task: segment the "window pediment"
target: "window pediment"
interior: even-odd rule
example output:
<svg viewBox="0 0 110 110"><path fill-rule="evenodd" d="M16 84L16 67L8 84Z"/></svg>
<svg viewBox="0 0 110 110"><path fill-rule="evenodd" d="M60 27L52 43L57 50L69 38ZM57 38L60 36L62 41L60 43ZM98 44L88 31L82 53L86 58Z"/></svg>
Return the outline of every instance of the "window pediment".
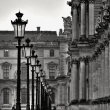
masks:
<svg viewBox="0 0 110 110"><path fill-rule="evenodd" d="M57 69L58 64L52 61L48 63L47 64L48 68L51 66L55 66Z"/></svg>
<svg viewBox="0 0 110 110"><path fill-rule="evenodd" d="M3 62L1 65L2 69L5 67L10 67L11 70L12 64L8 62Z"/></svg>

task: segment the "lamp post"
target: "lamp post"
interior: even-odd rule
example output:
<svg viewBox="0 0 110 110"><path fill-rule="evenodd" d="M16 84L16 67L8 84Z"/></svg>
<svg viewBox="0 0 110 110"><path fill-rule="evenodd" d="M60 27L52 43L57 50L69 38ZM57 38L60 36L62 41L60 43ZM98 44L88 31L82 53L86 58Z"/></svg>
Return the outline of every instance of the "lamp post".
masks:
<svg viewBox="0 0 110 110"><path fill-rule="evenodd" d="M21 66L21 47L22 49L21 42L22 38L24 38L25 31L25 27L28 21L26 21L28 20L24 21L21 19L23 15L23 13L19 13L21 12L17 13L16 12L17 19L14 21L11 20L12 26L13 24L15 37L16 38L18 42L18 46L16 46L18 50L18 54L17 65L17 95L16 108L17 110L21 110L20 95L20 88L21 90L20 86L21 86L20 80L21 68L20 70Z"/></svg>
<svg viewBox="0 0 110 110"><path fill-rule="evenodd" d="M48 88L48 110L51 110L51 95L52 93L51 88Z"/></svg>
<svg viewBox="0 0 110 110"><path fill-rule="evenodd" d="M31 50L33 46L32 43L30 46L30 39L28 37L25 41L26 44L23 44L24 49L24 53L25 57L27 60L27 65L26 63L27 67L27 103L26 110L30 110L30 103L29 102L30 98L29 95L30 97L29 90L29 66L30 62L29 64L29 59L31 55L29 54L31 54Z"/></svg>
<svg viewBox="0 0 110 110"><path fill-rule="evenodd" d="M40 71L41 64L39 64L39 60L37 60L36 63L36 110L39 110L40 108L39 104L40 106L39 101L40 103L40 93L39 95L40 89L40 76L38 76L38 75Z"/></svg>
<svg viewBox="0 0 110 110"><path fill-rule="evenodd" d="M43 84L44 76L42 68L40 71L41 73L40 77L41 83L40 81L41 91L41 97L40 95L41 101L40 99L41 106L41 110L44 110L44 85Z"/></svg>
<svg viewBox="0 0 110 110"><path fill-rule="evenodd" d="M30 63L31 61L32 73L32 101L31 110L34 110L34 76L35 68L34 68L36 65L36 61L37 55L33 55L36 53L34 52L36 51L32 50L32 54L30 60L31 60Z"/></svg>

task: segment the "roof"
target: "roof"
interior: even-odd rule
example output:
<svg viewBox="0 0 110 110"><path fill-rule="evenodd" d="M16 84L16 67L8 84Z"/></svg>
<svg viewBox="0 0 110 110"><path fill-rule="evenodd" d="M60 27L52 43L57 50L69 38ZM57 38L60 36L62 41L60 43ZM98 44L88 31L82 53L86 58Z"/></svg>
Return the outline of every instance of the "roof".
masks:
<svg viewBox="0 0 110 110"><path fill-rule="evenodd" d="M30 41L56 41L57 39L57 35L56 31L25 31L25 38L24 39L28 38L32 40ZM15 41L14 32L15 31L0 31L0 41Z"/></svg>

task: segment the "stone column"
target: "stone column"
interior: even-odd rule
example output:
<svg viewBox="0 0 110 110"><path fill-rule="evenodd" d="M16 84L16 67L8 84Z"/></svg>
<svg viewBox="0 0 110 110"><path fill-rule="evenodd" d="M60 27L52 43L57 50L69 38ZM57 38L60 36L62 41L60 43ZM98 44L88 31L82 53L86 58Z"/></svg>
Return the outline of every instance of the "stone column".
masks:
<svg viewBox="0 0 110 110"><path fill-rule="evenodd" d="M94 78L93 74L94 76L94 71L95 59L94 61L93 57L91 57L92 63L92 73L91 71L92 75L92 85L91 84L92 88L91 90L92 94L91 92L92 96L92 100L94 98L93 95L93 91L94 79L93 78Z"/></svg>
<svg viewBox="0 0 110 110"><path fill-rule="evenodd" d="M93 57L93 63L94 61L93 70L92 76L93 80L93 99L96 99L96 59L95 55L91 56Z"/></svg>
<svg viewBox="0 0 110 110"><path fill-rule="evenodd" d="M101 91L100 93L101 89L101 85L102 87L101 82L101 51L99 47L98 49L98 98L102 97L101 96Z"/></svg>
<svg viewBox="0 0 110 110"><path fill-rule="evenodd" d="M101 88L102 86L101 92L102 90L102 97L104 97L104 74L105 68L104 70L105 66L105 60L104 62L105 58L105 48L103 44L101 44L101 48L102 52L101 57L101 80L102 78L101 82L102 80L102 85Z"/></svg>
<svg viewBox="0 0 110 110"><path fill-rule="evenodd" d="M98 53L96 51L95 55L96 59L95 72L96 76L95 74L95 84L96 86L95 91L96 93L95 92L96 96L95 98L97 99L98 97L98 79L99 81L98 72Z"/></svg>
<svg viewBox="0 0 110 110"><path fill-rule="evenodd" d="M81 57L79 58L80 62L80 66L79 70L80 68L79 75L79 98L80 102L82 102L86 101L86 70L85 72L86 68L85 61L85 57Z"/></svg>
<svg viewBox="0 0 110 110"><path fill-rule="evenodd" d="M73 59L72 62L71 76L71 80L72 86L71 85L72 91L71 89L72 97L72 102L74 103L78 102L79 96L79 87L78 82L79 84L79 80L78 75L79 77L78 73L79 75L78 70L78 60L77 59Z"/></svg>
<svg viewBox="0 0 110 110"><path fill-rule="evenodd" d="M110 94L110 63L109 65L109 96ZM110 62L110 38L109 40L109 64ZM109 105L110 107L110 104Z"/></svg>
<svg viewBox="0 0 110 110"><path fill-rule="evenodd" d="M92 59L90 57L89 62L89 80L88 78L89 86L89 98L91 101L92 97Z"/></svg>
<svg viewBox="0 0 110 110"><path fill-rule="evenodd" d="M81 37L84 38L86 37L86 2L85 4L86 0L81 0Z"/></svg>
<svg viewBox="0 0 110 110"><path fill-rule="evenodd" d="M72 4L72 41L74 41L78 40L78 8L77 4Z"/></svg>
<svg viewBox="0 0 110 110"><path fill-rule="evenodd" d="M104 79L105 83L104 88L105 86L105 96L109 96L109 43L107 39L104 43L105 43L105 75Z"/></svg>
<svg viewBox="0 0 110 110"><path fill-rule="evenodd" d="M92 37L93 37L94 33L94 0L89 0L89 36Z"/></svg>
<svg viewBox="0 0 110 110"><path fill-rule="evenodd" d="M85 70L86 74L86 100L89 100L89 61L90 57L88 56L87 55L85 63L86 65L85 69L86 67L86 72Z"/></svg>

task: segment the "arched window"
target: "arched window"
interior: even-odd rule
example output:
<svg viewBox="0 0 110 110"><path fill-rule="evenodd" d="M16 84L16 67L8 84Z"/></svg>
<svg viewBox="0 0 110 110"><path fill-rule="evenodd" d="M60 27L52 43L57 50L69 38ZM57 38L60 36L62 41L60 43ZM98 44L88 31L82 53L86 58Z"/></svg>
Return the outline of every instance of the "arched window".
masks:
<svg viewBox="0 0 110 110"><path fill-rule="evenodd" d="M4 88L3 91L3 104L9 104L9 89L8 88Z"/></svg>
<svg viewBox="0 0 110 110"><path fill-rule="evenodd" d="M21 91L21 102L22 104L26 104L27 100L27 89L26 88L22 88Z"/></svg>
<svg viewBox="0 0 110 110"><path fill-rule="evenodd" d="M52 48L50 51L50 57L54 57L54 50Z"/></svg>

